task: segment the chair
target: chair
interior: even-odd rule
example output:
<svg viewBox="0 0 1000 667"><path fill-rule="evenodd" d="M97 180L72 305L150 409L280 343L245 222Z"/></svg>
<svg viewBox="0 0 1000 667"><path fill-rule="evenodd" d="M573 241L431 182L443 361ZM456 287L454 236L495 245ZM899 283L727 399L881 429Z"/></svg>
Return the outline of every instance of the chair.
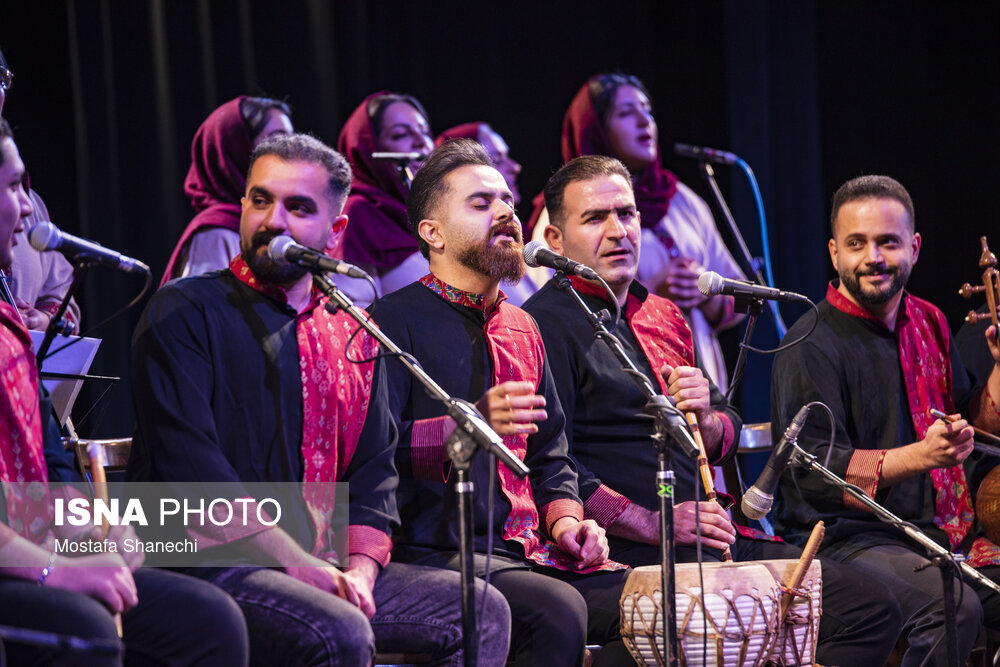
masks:
<svg viewBox="0 0 1000 667"><path fill-rule="evenodd" d="M737 452L737 456L748 454L770 453L773 445L771 435L770 422L744 424L741 431ZM749 521L741 509L742 497L747 487L742 477L737 459L735 458L722 466L722 469L727 491L734 499L734 505L731 509L733 519L738 525L749 526ZM758 522L766 533L773 535L773 529L766 518L762 518Z"/></svg>

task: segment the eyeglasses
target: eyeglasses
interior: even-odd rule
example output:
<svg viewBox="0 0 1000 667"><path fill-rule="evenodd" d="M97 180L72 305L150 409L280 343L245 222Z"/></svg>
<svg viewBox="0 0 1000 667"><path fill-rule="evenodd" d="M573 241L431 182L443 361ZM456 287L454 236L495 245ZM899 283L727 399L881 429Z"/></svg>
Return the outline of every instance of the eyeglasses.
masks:
<svg viewBox="0 0 1000 667"><path fill-rule="evenodd" d="M0 86L4 91L8 90L12 87L14 75L12 71L3 66L0 66Z"/></svg>

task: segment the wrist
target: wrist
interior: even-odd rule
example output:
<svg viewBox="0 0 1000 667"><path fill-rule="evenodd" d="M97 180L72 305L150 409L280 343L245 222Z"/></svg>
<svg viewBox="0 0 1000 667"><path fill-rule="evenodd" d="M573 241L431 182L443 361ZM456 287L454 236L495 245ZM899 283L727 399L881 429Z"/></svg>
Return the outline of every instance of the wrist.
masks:
<svg viewBox="0 0 1000 667"><path fill-rule="evenodd" d="M46 581L54 570L56 565L57 555L54 550L49 556L47 564L42 568L36 581L38 586L44 586Z"/></svg>

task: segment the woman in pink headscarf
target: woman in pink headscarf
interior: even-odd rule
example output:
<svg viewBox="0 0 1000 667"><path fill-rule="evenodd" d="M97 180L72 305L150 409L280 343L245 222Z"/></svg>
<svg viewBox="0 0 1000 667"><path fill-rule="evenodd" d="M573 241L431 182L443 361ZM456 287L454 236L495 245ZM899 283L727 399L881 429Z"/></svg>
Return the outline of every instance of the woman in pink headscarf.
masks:
<svg viewBox="0 0 1000 667"><path fill-rule="evenodd" d="M522 169L520 164L511 158L507 142L486 122L470 122L453 127L441 133L435 140L435 145L439 146L448 140L462 138L471 139L480 143L492 160L496 169L503 177L514 198L515 205L522 201L516 180ZM518 283L502 282L501 288L512 304L520 306L539 288L530 277L526 275Z"/></svg>
<svg viewBox="0 0 1000 667"><path fill-rule="evenodd" d="M633 175L633 187L642 227L638 280L647 288L674 301L688 316L703 365L716 384L724 390L729 382L716 332L736 324L743 316L733 313L733 298L724 296L706 297L697 289L697 278L708 269L726 277L743 279L744 275L723 242L707 204L671 172L662 166L658 143L658 131L646 88L636 77L617 74L602 74L590 78L575 95L563 119L562 155L565 162L583 155L607 155L620 159ZM534 230L533 238L540 238L548 221L543 196L539 194L533 202L535 209L529 224Z"/></svg>
<svg viewBox="0 0 1000 667"><path fill-rule="evenodd" d="M337 148L349 161L353 171L354 181L344 209L348 222L339 253L347 262L360 266L375 278L381 296L413 282L429 272L428 261L419 253L416 238L409 224L405 205L408 189L395 162L388 160L376 160L371 155L376 152L418 153L424 156L432 150L433 144L426 112L420 102L410 95L381 91L369 96L354 110L341 132ZM338 284L357 301L363 303L371 300L371 292L344 286L350 282L338 278ZM414 160L407 165L413 174L419 168L420 160Z"/></svg>
<svg viewBox="0 0 1000 667"><path fill-rule="evenodd" d="M282 101L266 98L240 96L224 104L212 112L199 128L192 143L191 164L184 185L185 191L197 213L184 231L170 258L161 285L171 279L226 268L233 257L240 252L239 240L240 200L243 196L250 156L254 148L265 139L275 134L293 132L289 106Z"/></svg>

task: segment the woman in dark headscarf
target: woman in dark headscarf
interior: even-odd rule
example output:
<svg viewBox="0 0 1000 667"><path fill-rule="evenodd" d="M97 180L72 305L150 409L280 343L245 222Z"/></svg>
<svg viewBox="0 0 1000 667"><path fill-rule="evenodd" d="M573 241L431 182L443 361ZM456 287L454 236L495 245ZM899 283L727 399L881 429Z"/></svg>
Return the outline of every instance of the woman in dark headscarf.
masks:
<svg viewBox="0 0 1000 667"><path fill-rule="evenodd" d="M275 99L240 96L222 105L212 112L196 132L191 149L191 165L183 187L197 213L184 231L170 258L161 285L173 278L199 274L227 267L231 259L240 252L239 238L240 200L244 195L249 159L254 147L273 134L293 132L287 103Z"/></svg>
<svg viewBox="0 0 1000 667"><path fill-rule="evenodd" d="M674 301L688 316L705 369L719 387L725 389L728 383L724 360L715 333L736 324L742 317L734 313L732 296L705 297L697 288L698 275L708 269L727 277L743 279L744 275L723 242L708 205L661 164L657 127L646 88L637 77L618 74L602 74L590 78L574 97L564 117L562 140L562 155L565 162L583 155L607 155L620 159L633 175L633 187L642 225L642 235L638 278L645 287ZM535 209L529 225L535 228L533 238L541 238L548 220L540 194L533 202Z"/></svg>
<svg viewBox="0 0 1000 667"><path fill-rule="evenodd" d="M375 277L380 295L394 291L429 273L428 261L419 253L415 235L408 222L405 204L408 190L394 161L373 159L373 152L430 153L433 144L426 112L418 100L408 95L382 91L369 96L354 110L341 132L337 148L350 162L354 175L354 181L344 209L348 222L339 253L343 259L364 269ZM421 161L415 160L408 165L413 173L419 168Z"/></svg>

